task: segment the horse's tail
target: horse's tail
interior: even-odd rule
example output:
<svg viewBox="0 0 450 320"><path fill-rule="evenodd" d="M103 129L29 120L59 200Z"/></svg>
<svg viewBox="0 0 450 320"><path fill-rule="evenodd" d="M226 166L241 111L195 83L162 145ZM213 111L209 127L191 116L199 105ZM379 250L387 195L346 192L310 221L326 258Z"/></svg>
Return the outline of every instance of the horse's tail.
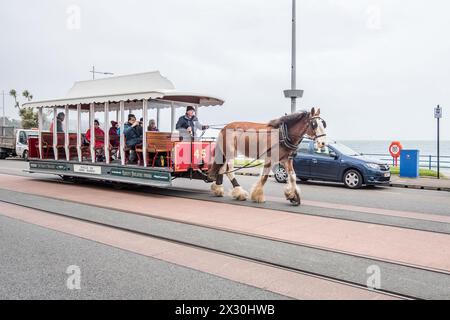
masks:
<svg viewBox="0 0 450 320"><path fill-rule="evenodd" d="M219 164L215 162L211 165L211 166L208 172L208 180L212 182L217 180L217 176L220 170L223 166L223 164Z"/></svg>
<svg viewBox="0 0 450 320"><path fill-rule="evenodd" d="M216 146L214 160L208 171L208 180L211 181L216 181L218 173L219 173L220 169L224 166L226 162L226 158L223 151L223 147L225 147L220 144L223 144L223 134L222 130L219 135L218 142Z"/></svg>

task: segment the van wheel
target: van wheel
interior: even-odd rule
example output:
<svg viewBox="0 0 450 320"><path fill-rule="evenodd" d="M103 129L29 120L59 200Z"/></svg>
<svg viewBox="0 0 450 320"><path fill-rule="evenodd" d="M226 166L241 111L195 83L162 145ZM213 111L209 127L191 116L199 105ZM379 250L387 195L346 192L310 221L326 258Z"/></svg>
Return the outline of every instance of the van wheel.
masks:
<svg viewBox="0 0 450 320"><path fill-rule="evenodd" d="M355 170L350 170L346 172L344 176L344 181L343 181L346 187L352 189L359 189L362 187L363 181L362 175L357 171Z"/></svg>

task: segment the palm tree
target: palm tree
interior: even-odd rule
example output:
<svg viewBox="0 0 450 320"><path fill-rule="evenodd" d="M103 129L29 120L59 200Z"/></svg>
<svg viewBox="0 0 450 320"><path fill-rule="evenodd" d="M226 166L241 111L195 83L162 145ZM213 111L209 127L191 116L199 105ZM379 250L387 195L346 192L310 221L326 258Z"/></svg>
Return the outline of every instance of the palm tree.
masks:
<svg viewBox="0 0 450 320"><path fill-rule="evenodd" d="M17 108L19 107L19 103L17 99L17 91L15 89L11 89L13 90L10 90L9 94L14 98L15 102L15 107Z"/></svg>
<svg viewBox="0 0 450 320"><path fill-rule="evenodd" d="M32 96L28 90L24 90L22 94L24 98L25 97L28 101L31 101L33 98L33 94Z"/></svg>

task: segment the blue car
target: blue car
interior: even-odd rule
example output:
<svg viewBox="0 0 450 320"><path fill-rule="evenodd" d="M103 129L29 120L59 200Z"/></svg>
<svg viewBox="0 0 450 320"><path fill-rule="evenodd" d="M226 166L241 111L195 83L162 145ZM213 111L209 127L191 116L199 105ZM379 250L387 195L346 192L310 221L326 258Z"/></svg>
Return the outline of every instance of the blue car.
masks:
<svg viewBox="0 0 450 320"><path fill-rule="evenodd" d="M308 139L304 139L300 145L294 159L294 168L298 179L303 181L314 180L336 182L344 183L346 187L353 189L358 189L365 185L381 185L389 183L391 177L390 166L384 162L366 157L346 146L339 143L332 143L320 150L314 149L314 142ZM275 179L280 183L286 183L288 178L287 172L281 165L277 165L273 170L275 175Z"/></svg>

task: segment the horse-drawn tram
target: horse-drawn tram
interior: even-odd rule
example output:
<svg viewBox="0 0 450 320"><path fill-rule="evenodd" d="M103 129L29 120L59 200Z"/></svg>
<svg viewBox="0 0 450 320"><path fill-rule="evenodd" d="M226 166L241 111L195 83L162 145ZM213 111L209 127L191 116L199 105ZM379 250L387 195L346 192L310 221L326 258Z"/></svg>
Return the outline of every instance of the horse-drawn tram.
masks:
<svg viewBox="0 0 450 320"><path fill-rule="evenodd" d="M24 107L37 108L39 116L39 136L29 140L29 173L55 174L65 178L84 178L114 182L163 187L171 187L172 180L179 177L195 179L205 179L205 175L212 160L215 146L213 139L181 138L176 128L176 115L179 108L191 107L197 111L201 108L223 105L224 101L218 98L203 95L178 92L172 83L158 72L152 72L76 83L64 99L25 103ZM162 132L161 117L170 112L170 131ZM128 130L134 131L127 142Z"/></svg>

